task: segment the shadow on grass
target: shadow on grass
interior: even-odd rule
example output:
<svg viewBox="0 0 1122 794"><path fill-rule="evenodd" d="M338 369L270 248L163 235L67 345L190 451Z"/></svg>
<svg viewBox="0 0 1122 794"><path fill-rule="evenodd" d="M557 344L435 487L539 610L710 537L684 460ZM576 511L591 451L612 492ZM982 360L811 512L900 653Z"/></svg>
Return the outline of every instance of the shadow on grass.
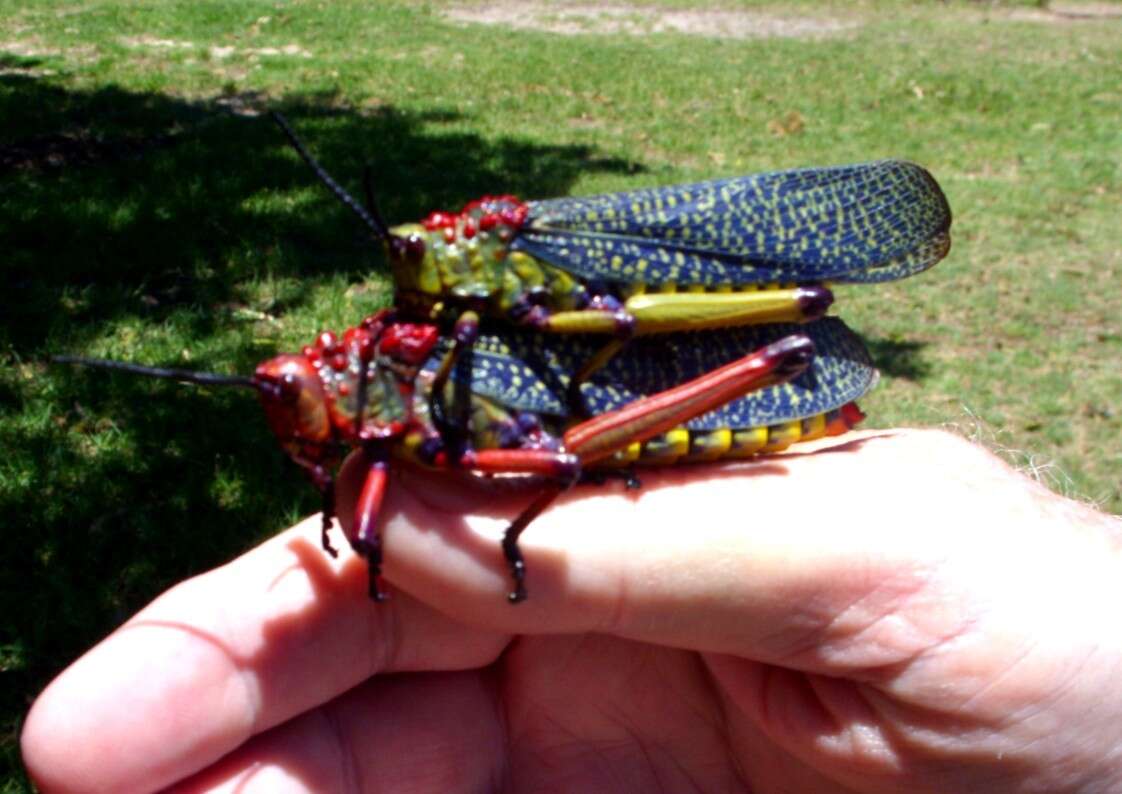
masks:
<svg viewBox="0 0 1122 794"><path fill-rule="evenodd" d="M0 200L0 236L7 242L6 283L0 309L10 320L9 339L20 349L34 346L66 319L65 338L72 347L83 324L107 320L125 311L158 318L176 305L212 306L241 299L239 284L258 273L305 278L340 272L360 278L381 266L381 253L347 211L326 195L268 117L229 112L244 107L237 97L193 104L160 95L135 94L111 87L80 94L18 73L0 75L0 118L6 119L0 144L0 176L7 185ZM442 107L418 114L385 107L367 117L337 106L333 97L291 96L278 103L329 170L354 187L363 165L369 162L377 176L383 213L393 222L418 219L434 208L456 208L476 194L503 191L531 197L562 195L583 170L632 171L637 167L625 161L598 158L585 146L545 146L518 140L485 141L472 134L439 129L458 114ZM319 193L297 213L284 195L310 186Z"/></svg>
<svg viewBox="0 0 1122 794"><path fill-rule="evenodd" d="M888 339L866 339L874 364L884 375L914 381L923 381L930 375L931 365L921 357L926 343L917 341Z"/></svg>
<svg viewBox="0 0 1122 794"><path fill-rule="evenodd" d="M78 351L115 319L130 318L149 328L189 308L191 339L207 337L220 323L212 309L246 301L246 291L265 274L309 283L341 273L358 282L384 266L380 252L354 218L322 189L267 116L247 114L245 98L222 97L196 102L109 87L72 91L38 74L35 59L0 53L0 239L4 239L4 280L0 295L0 510L9 524L0 544L0 708L7 727L2 754L15 765L15 727L35 692L93 642L171 583L225 561L280 527L288 517L319 509L315 495L275 446L252 396L100 374L30 367L51 353ZM582 171L636 171L634 163L599 158L585 146L550 146L510 139L491 141L441 126L460 115L448 108L412 113L389 107L364 116L329 96L291 95L277 103L327 168L353 189L367 161L377 174L382 211L391 222L418 219L433 208L456 208L479 193L503 191L536 198L565 194ZM248 335L233 357L247 368L265 355ZM300 289L269 311L279 315L300 305L308 290ZM298 205L285 196L307 190Z"/></svg>

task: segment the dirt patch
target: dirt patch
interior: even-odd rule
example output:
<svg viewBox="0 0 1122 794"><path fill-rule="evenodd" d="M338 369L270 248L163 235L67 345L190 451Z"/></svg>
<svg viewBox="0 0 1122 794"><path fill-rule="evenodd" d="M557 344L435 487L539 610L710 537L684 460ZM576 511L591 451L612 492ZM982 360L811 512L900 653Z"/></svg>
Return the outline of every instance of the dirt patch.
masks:
<svg viewBox="0 0 1122 794"><path fill-rule="evenodd" d="M195 46L194 42L170 39L165 39L148 36L138 36L134 37L124 37L120 40L125 46L133 48L148 48L173 50L178 49L193 49Z"/></svg>
<svg viewBox="0 0 1122 794"><path fill-rule="evenodd" d="M307 59L313 57L311 52L297 44L287 44L279 47L261 47L237 48L233 46L212 46L209 50L211 57L220 59L230 57L234 55L245 55L250 57L259 56L279 56L298 57Z"/></svg>
<svg viewBox="0 0 1122 794"><path fill-rule="evenodd" d="M809 38L831 35L856 27L857 22L827 17L750 11L710 9L679 10L627 5L559 5L537 2L499 2L477 7L455 7L445 11L444 15L455 22L505 26L509 28L543 31L567 35L612 34L646 35L658 33L675 33L714 38L746 39L776 37Z"/></svg>
<svg viewBox="0 0 1122 794"><path fill-rule="evenodd" d="M64 49L46 46L36 37L31 36L20 40L0 41L0 75L18 75L26 77L45 77L57 74L56 70L42 66L44 58L60 58L72 65L82 65L94 62L98 57L98 51L95 45L89 44L72 45Z"/></svg>
<svg viewBox="0 0 1122 794"><path fill-rule="evenodd" d="M1009 18L1022 21L1032 21L1056 24L1062 24L1086 22L1099 22L1112 20L1122 22L1122 7L1115 3L1098 2L1088 3L1051 3L1047 8L1033 9L1015 9L1010 12Z"/></svg>
<svg viewBox="0 0 1122 794"><path fill-rule="evenodd" d="M235 56L243 56L251 58L268 57L297 57L308 59L312 57L312 53L300 45L292 43L279 46L253 47L242 47L199 44L189 41L140 36L121 38L122 43L127 47L143 49L173 51L194 51L205 52L211 58L218 60L226 59Z"/></svg>
<svg viewBox="0 0 1122 794"><path fill-rule="evenodd" d="M60 54L60 50L42 45L34 37L29 39L6 41L0 41L0 53L26 58L56 56Z"/></svg>

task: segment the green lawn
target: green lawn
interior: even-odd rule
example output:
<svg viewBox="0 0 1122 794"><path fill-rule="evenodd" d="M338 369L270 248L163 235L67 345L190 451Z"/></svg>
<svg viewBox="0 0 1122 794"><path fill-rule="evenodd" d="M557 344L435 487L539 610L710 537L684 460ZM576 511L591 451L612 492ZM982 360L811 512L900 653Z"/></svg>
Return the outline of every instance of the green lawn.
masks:
<svg viewBox="0 0 1122 794"><path fill-rule="evenodd" d="M612 20L576 21L532 3L493 2L470 7L495 12L496 26L450 20L443 5L248 0L189 3L0 2L0 234L4 253L0 313L0 511L7 518L0 561L0 670L5 792L25 790L15 741L26 705L51 676L162 588L228 559L317 506L315 495L274 447L254 402L244 395L46 367L47 355L68 352L242 373L275 351L298 347L322 327L344 328L391 298L384 261L356 221L319 186L261 110L282 108L328 168L355 190L364 163L374 166L386 218L400 223L492 191L537 198L657 185L781 168L901 156L922 163L940 179L955 213L952 254L935 269L909 282L838 290L837 312L865 337L884 373L880 387L862 403L872 425L951 426L1001 449L1067 494L1122 512L1122 373L1122 241L1122 5L1097 4L1093 18L1023 6L964 4L724 4L723 12L777 32L810 30L809 37L715 38L657 30L650 14L691 7L687 2L618 9ZM541 25L574 25L576 35L553 35Z"/></svg>

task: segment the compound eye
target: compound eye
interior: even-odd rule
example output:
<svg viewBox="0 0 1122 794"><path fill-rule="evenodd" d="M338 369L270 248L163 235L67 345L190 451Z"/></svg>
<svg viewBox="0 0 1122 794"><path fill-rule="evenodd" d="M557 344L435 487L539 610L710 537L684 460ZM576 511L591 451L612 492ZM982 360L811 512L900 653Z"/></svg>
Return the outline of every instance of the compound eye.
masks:
<svg viewBox="0 0 1122 794"><path fill-rule="evenodd" d="M392 236L389 241L390 256L397 261L413 266L419 266L424 258L426 248L424 239L420 234L412 233L408 237Z"/></svg>
<svg viewBox="0 0 1122 794"><path fill-rule="evenodd" d="M292 373L286 373L280 378L279 389L280 399L286 403L295 404L299 399L303 388L298 376Z"/></svg>
<svg viewBox="0 0 1122 794"><path fill-rule="evenodd" d="M414 233L404 240L404 257L410 264L419 265L423 260L425 252L425 243L423 238L419 235Z"/></svg>

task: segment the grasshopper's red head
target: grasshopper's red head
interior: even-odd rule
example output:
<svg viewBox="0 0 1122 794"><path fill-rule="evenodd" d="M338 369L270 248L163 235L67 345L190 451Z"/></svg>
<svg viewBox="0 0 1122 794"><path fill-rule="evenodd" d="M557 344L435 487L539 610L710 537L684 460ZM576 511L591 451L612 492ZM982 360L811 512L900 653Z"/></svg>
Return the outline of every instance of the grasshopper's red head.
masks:
<svg viewBox="0 0 1122 794"><path fill-rule="evenodd" d="M434 311L441 298L450 295L458 299L485 300L498 296L506 285L502 270L510 243L529 217L529 206L512 195L484 196L467 204L459 213L433 212L420 223L388 227L375 202L372 172L368 167L364 173L365 206L359 203L317 163L285 119L276 112L273 117L296 150L328 189L346 206L357 215L386 247L399 294L395 302L423 311Z"/></svg>
<svg viewBox="0 0 1122 794"><path fill-rule="evenodd" d="M265 411L267 423L287 454L306 469L335 463L342 446L372 439L396 437L407 429L412 419L411 397L414 379L440 340L439 330L435 325L397 322L391 310L384 310L365 319L359 326L347 330L341 339L327 330L298 354L279 355L258 365L252 378L140 365L117 361L60 356L58 361L204 385L254 388Z"/></svg>
<svg viewBox="0 0 1122 794"><path fill-rule="evenodd" d="M269 425L290 455L305 464L330 462L339 445L399 436L408 426L411 419L410 395L417 369L424 364L439 339L439 330L433 325L396 322L390 309L366 318L359 326L346 330L341 339L328 330L321 333L313 344L304 347L300 355L283 355L260 364L253 379L266 412Z"/></svg>
<svg viewBox="0 0 1122 794"><path fill-rule="evenodd" d="M288 454L295 458L318 463L330 456L332 436L326 397L318 372L306 355L280 355L264 362L257 367L253 380L257 387L261 403L265 411L268 424Z"/></svg>
<svg viewBox="0 0 1122 794"><path fill-rule="evenodd" d="M230 386L250 388L256 391L265 410L268 424L288 454L302 465L315 465L328 460L336 450L329 415L329 405L321 379L313 363L307 355L281 355L259 364L253 377L235 376L170 368L154 367L118 361L67 356L55 357L56 362L122 371L132 374L210 386Z"/></svg>

